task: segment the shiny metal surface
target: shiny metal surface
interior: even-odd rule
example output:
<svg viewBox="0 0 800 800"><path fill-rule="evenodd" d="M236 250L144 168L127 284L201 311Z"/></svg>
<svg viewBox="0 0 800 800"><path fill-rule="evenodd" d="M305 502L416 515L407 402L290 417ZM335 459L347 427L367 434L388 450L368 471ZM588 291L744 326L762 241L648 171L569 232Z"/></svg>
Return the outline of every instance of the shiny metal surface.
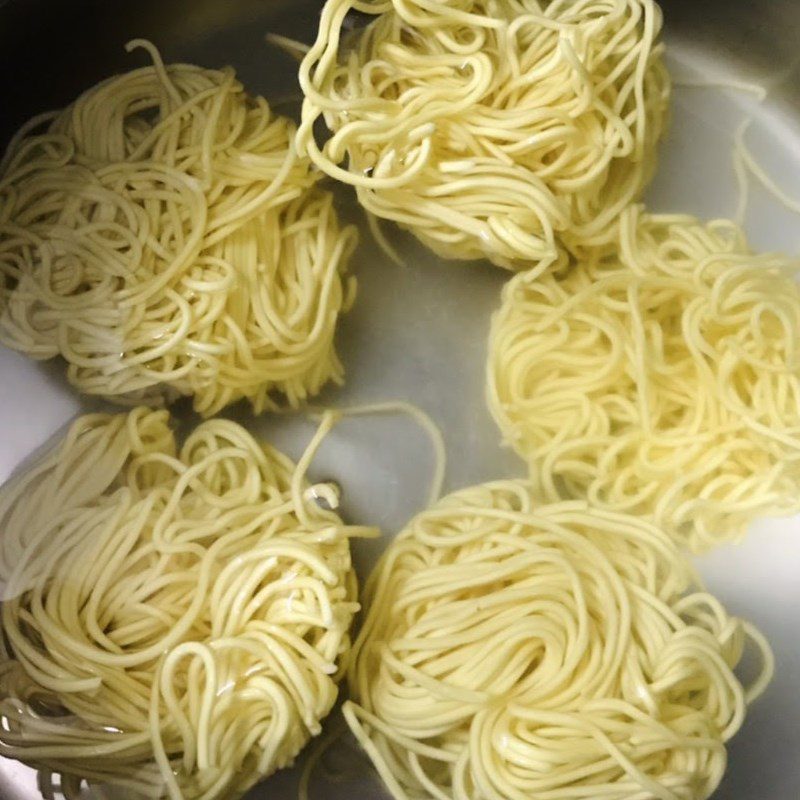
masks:
<svg viewBox="0 0 800 800"><path fill-rule="evenodd" d="M449 451L448 489L522 472L521 464L501 447L483 401L483 362L489 318L506 275L491 267L442 264L402 233L389 234L409 262L403 270L390 264L365 233L354 263L361 283L358 303L341 328L340 345L347 369L347 387L322 399L337 404L390 398L412 400L427 410L443 427ZM263 43L268 29L310 41L319 7L317 0L161 0L117 1L0 0L0 143L30 114L66 103L77 92L111 72L141 64L141 56L127 57L121 45L134 35L153 38L168 60L187 60L214 66L231 63L251 90L291 104L297 93L292 60ZM706 216L731 215L737 200L731 161L732 133L749 114L755 119L748 138L757 157L786 190L800 197L800 4L798 0L727 1L663 0L674 76L757 80L772 90L763 106L747 93L677 86L672 129L649 200L655 209L688 211ZM759 523L742 546L724 548L699 563L709 585L732 610L757 622L775 646L779 672L768 694L753 709L744 728L731 745L729 772L715 799L722 800L794 800L800 797L800 766L797 736L800 710L800 519ZM345 421L326 442L312 471L318 478L335 478L344 488L345 512L351 519L383 526L383 542L358 545L357 560L363 577L379 549L424 501L430 456L425 438L405 419L388 417ZM65 383L58 364L37 365L0 348L0 480L87 405ZM763 192L755 188L747 228L755 245L764 248L800 251L800 223ZM296 456L312 430L301 418L253 418L238 407L230 413ZM0 759L0 800L32 800L39 797L31 771ZM331 787L315 782L311 798L385 797L375 781L366 779ZM296 770L273 777L247 797L282 800L296 797ZM340 208L355 221L361 220L351 194L342 191Z"/></svg>

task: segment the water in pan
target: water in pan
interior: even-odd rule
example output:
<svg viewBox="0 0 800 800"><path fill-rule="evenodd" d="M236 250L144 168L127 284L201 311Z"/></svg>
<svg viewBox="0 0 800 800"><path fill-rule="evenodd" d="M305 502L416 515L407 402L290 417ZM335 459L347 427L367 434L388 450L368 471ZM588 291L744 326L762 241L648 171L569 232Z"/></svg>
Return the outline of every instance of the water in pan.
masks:
<svg viewBox="0 0 800 800"><path fill-rule="evenodd" d="M518 460L500 448L483 400L483 366L489 319L506 274L489 266L441 264L406 234L389 233L408 264L403 269L391 265L365 232L354 266L360 279L359 303L343 324L339 343L347 368L348 385L322 399L338 405L385 399L407 399L425 408L444 429L449 457L447 489L522 472ZM716 797L720 800L781 800L800 796L800 774L793 735L800 718L800 699L793 679L800 675L800 647L796 638L800 614L800 519L760 523L741 546L723 548L700 562L710 587L735 612L755 620L777 650L777 676L767 695L753 709L743 729L731 745L729 772ZM672 129L649 200L654 210L691 212L706 217L734 214L738 191L731 161L733 135L744 119L755 117L747 139L762 164L789 191L800 192L800 118L787 99L770 99L760 105L755 94L685 85L676 87ZM405 417L378 417L344 421L325 442L311 473L318 478L334 478L343 486L345 512L351 519L382 526L384 541L358 544L356 558L363 577L382 546L425 501L431 459L426 437ZM301 16L285 13L270 21L249 19L245 25L232 25L224 15L185 26L162 42L156 29L146 32L164 45L166 57L214 65L232 63L252 90L291 102L296 93L291 60L261 43L266 26L308 40L308 28ZM6 350L0 350L0 410L4 420L0 459L0 481L76 414L89 409L65 384L57 365L38 366ZM757 186L753 190L746 226L755 247L797 251L800 245L799 221ZM671 65L677 80L751 78L747 71L721 53L711 53L678 36L671 39ZM294 456L300 452L313 427L301 418L254 418L236 409L232 415ZM31 800L39 796L33 773L12 761L0 761L0 799ZM365 777L333 787L314 781L311 798L384 797L377 782ZM249 800L295 798L298 770L277 775L248 794ZM351 194L344 192L340 208L355 221L362 220ZM785 83L789 73L779 68L758 77L768 85ZM127 38L144 31L133 29L120 32L118 46Z"/></svg>

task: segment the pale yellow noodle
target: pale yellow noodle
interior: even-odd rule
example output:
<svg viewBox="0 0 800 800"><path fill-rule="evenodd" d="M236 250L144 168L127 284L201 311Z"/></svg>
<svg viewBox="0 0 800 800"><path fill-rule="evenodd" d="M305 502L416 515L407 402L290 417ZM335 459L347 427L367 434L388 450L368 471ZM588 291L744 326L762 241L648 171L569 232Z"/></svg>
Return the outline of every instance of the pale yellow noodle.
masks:
<svg viewBox="0 0 800 800"><path fill-rule="evenodd" d="M295 39L271 32L266 34L265 39L267 43L281 50L299 61L307 54L310 48L308 45Z"/></svg>
<svg viewBox="0 0 800 800"><path fill-rule="evenodd" d="M270 446L256 442L243 428L225 419L203 422L178 448L164 412L139 408L126 415L90 415L76 421L61 444L37 466L23 473L0 490L0 578L3 588L0 676L0 755L20 759L41 771L44 794L57 774L65 796L77 799L83 781L134 790L140 797L213 800L238 796L258 780L290 764L333 706L358 602L348 540L377 533L372 529L348 525L315 500L322 496L333 509L338 501L328 485L308 485L303 473L334 416L329 413L297 466Z"/></svg>
<svg viewBox="0 0 800 800"><path fill-rule="evenodd" d="M316 187L317 177L309 160L295 155L293 122L273 114L264 98L247 96L232 69L212 70L184 64L165 66L151 43L137 40L128 46L145 48L154 64L110 79L85 92L66 110L35 119L14 138L0 166L0 341L36 359L64 358L69 379L80 391L126 404L159 404L178 395L193 395L195 409L207 417L244 396L257 411L285 403L297 407L331 381L341 383L344 374L333 344L338 317L352 303L355 285L345 266L357 239L354 227L340 228L330 194Z"/></svg>
<svg viewBox="0 0 800 800"><path fill-rule="evenodd" d="M749 197L749 176L752 175L771 196L775 199L786 209L796 214L800 214L800 200L786 192L768 173L757 160L746 143L745 137L754 119L748 118L736 131L734 139L733 162L740 189L740 196L737 221L743 220L746 213Z"/></svg>
<svg viewBox="0 0 800 800"><path fill-rule="evenodd" d="M762 636L749 624L727 614L715 597L705 593L674 541L649 522L575 501L541 505L536 487L522 480L496 482L458 491L416 517L390 546L367 584L365 597L368 613L347 671L352 699L344 705L345 718L395 799L407 800L705 800L717 788L726 766L726 743L740 727L748 705L764 691L774 670L772 653ZM734 672L749 642L761 660L754 683L745 687Z"/></svg>
<svg viewBox="0 0 800 800"><path fill-rule="evenodd" d="M298 149L331 176L354 186L366 211L406 227L442 257L461 259L488 258L507 269L541 269L564 262L564 247L576 253L611 240L615 217L640 193L654 172L657 144L664 129L670 90L669 76L662 63L661 12L654 0L452 0L436 3L419 0L328 0L323 9L317 39L301 64L300 81L305 94L302 122L297 135ZM349 35L344 31L351 11L370 15L366 27ZM315 123L322 118L332 133L321 147L315 141Z"/></svg>
<svg viewBox="0 0 800 800"><path fill-rule="evenodd" d="M734 91L753 95L759 103L764 101L769 93L766 87L758 83L745 80L739 80L723 77L715 78L673 77L673 86L683 88L716 89Z"/></svg>
<svg viewBox="0 0 800 800"><path fill-rule="evenodd" d="M646 516L698 552L742 534L753 519L763 515L786 515L800 510L800 290L797 283L797 263L779 255L751 253L741 230L727 220L703 224L690 217L648 215L633 207L622 216L617 253L579 263L564 279L518 277L505 287L501 307L493 319L488 366L488 404L507 442L530 463L532 478L544 498L585 497L605 507Z"/></svg>
<svg viewBox="0 0 800 800"><path fill-rule="evenodd" d="M379 219L373 214L365 209L365 215L367 222L368 228L373 239L380 249L389 259L393 263L397 266L403 268L407 266L407 263L387 238L381 227Z"/></svg>
<svg viewBox="0 0 800 800"><path fill-rule="evenodd" d="M444 436L440 427L428 413L418 406L408 402L399 400L390 400L333 408L318 408L314 406L307 406L303 412L321 416L325 414L332 414L337 418L352 416L390 415L401 414L408 416L424 431L429 440L433 453L434 468L431 476L427 502L431 504L440 498L445 481L447 465L447 456Z"/></svg>

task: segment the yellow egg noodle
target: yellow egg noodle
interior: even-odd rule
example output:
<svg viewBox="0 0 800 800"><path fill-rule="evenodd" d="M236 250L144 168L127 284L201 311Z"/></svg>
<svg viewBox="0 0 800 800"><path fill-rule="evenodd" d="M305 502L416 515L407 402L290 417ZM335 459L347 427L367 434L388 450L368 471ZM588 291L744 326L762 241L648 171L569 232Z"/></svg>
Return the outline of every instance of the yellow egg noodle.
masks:
<svg viewBox="0 0 800 800"><path fill-rule="evenodd" d="M675 542L649 522L616 512L596 510L579 501L540 505L537 488L524 480L508 480L457 491L415 518L389 547L365 588L367 618L353 649L348 675L352 701L345 703L344 715L395 799L414 800L704 800L716 789L726 766L726 743L741 726L748 705L762 693L773 673L773 655L760 633L748 623L728 615L716 598L703 591ZM762 659L753 684L745 687L734 672L749 643Z"/></svg>
<svg viewBox="0 0 800 800"><path fill-rule="evenodd" d="M101 82L62 111L39 115L20 129L0 162L0 342L39 360L62 357L74 386L135 410L80 417L55 449L0 489L0 753L35 768L43 797L128 793L153 800L226 800L294 761L334 707L344 674L351 692L342 717L395 800L707 800L727 768L727 744L771 679L775 662L764 636L705 591L680 548L702 551L739 536L756 516L800 512L800 293L797 264L779 255L753 254L735 223L647 213L635 204L654 173L672 88L661 39L662 13L655 0L326 0L313 46L271 33L266 40L299 60L303 105L300 128L245 91L232 70L164 63L152 43L134 39L153 64ZM443 434L424 410L398 400L328 410L307 404L327 383L344 381L333 341L338 321L355 300L356 282L346 269L358 232L339 223L323 175L353 186L376 243L396 265L404 262L381 230L382 219L398 223L444 259L487 259L514 272L491 324L486 399L505 439L529 464L529 477L462 489L441 500L446 455ZM429 503L388 547L366 585L367 617L352 648L349 630L360 605L349 540L379 534L374 528L342 522L336 483L309 484L305 473L324 438L341 417L399 412L410 415L429 436L436 456ZM203 417L245 397L257 412L311 413L320 424L297 464L228 419L205 421L179 445L162 404L187 395ZM759 165L744 141L747 123L733 137L743 215L750 175L791 209L797 205ZM308 755L298 793L307 798L312 774L339 734L330 728ZM762 92L750 83L690 76L682 85ZM753 681L740 677L746 654L759 657ZM331 752L343 777L349 760Z"/></svg>
<svg viewBox="0 0 800 800"><path fill-rule="evenodd" d="M447 464L446 446L441 428L428 413L415 404L400 400L388 400L341 407L317 407L310 404L302 409L303 414L322 419L329 414L336 422L345 417L403 414L412 420L427 437L431 445L433 457L433 468L427 500L428 504L436 502L440 497L443 489Z"/></svg>
<svg viewBox="0 0 800 800"><path fill-rule="evenodd" d="M743 225L746 220L750 198L750 188L751 176L758 182L764 191L786 210L800 215L800 199L794 197L781 187L778 183L759 162L746 142L746 137L756 117L751 114L734 131L731 155L733 168L738 190L738 198L733 218L738 225ZM753 95L758 104L763 104L770 95L770 91L765 85L751 81L735 80L727 78L679 78L673 80L673 87L729 90Z"/></svg>
<svg viewBox="0 0 800 800"><path fill-rule="evenodd" d="M296 407L330 381L341 382L344 374L333 345L337 318L354 300L355 278L346 275L346 263L357 239L354 227L339 227L330 194L315 187L318 176L308 160L295 155L293 122L273 115L264 98L247 96L232 69L212 70L184 64L165 66L151 43L137 40L128 46L145 48L154 64L99 83L62 112L43 115L22 128L9 147L0 169L0 341L37 359L65 358L70 381L81 391L129 404L157 404L176 395L193 395L196 410L207 416L245 396L258 412L284 401Z"/></svg>
<svg viewBox="0 0 800 800"><path fill-rule="evenodd" d="M332 484L309 485L303 476L320 442L336 420L327 413L297 466L270 446L257 443L241 426L223 419L203 422L178 449L165 412L139 408L127 414L81 416L53 453L0 490L3 658L0 664L0 755L19 759L45 773L57 773L66 798L79 798L81 780L131 789L146 797L214 799L236 796L263 777L291 763L334 705L343 662L350 646L349 627L359 604L348 540L377 534L375 529L345 525L333 510L339 499Z"/></svg>
<svg viewBox="0 0 800 800"><path fill-rule="evenodd" d="M800 510L800 290L796 282L797 264L779 255L751 253L740 229L727 220L703 224L690 217L648 215L631 208L621 220L619 254L578 265L564 280L517 278L505 288L501 307L493 320L488 368L488 403L506 441L531 464L531 476L544 498L587 496L592 503L653 518L697 552L741 535L756 516L787 515Z"/></svg>
<svg viewBox="0 0 800 800"><path fill-rule="evenodd" d="M756 159L745 141L746 135L753 121L753 117L748 117L737 130L734 136L733 164L740 192L736 218L739 223L745 218L749 201L749 180L751 175L755 178L765 191L787 210L800 215L800 200L787 193Z"/></svg>
<svg viewBox="0 0 800 800"><path fill-rule="evenodd" d="M752 117L747 117L734 134L731 153L733 170L738 189L738 198L733 218L736 224L742 225L745 220L749 198L749 180L747 162L751 162L756 170L760 169L749 152L744 142L744 136L752 121ZM682 77L675 73L674 66L669 65L673 76L672 85L676 88L712 89L752 95L758 104L764 103L770 94L766 86L752 81L732 79L728 77Z"/></svg>
<svg viewBox="0 0 800 800"><path fill-rule="evenodd" d="M542 269L563 259L561 244L576 252L609 241L617 214L639 195L655 170L657 144L664 129L670 91L669 76L662 62L661 9L649 0L328 0L322 12L318 38L301 64L300 81L306 98L296 144L326 173L355 187L363 208L379 217L397 221L444 258L487 259L509 269ZM343 28L351 10L374 16L365 29L348 36ZM314 125L322 117L332 133L321 148L314 141Z"/></svg>

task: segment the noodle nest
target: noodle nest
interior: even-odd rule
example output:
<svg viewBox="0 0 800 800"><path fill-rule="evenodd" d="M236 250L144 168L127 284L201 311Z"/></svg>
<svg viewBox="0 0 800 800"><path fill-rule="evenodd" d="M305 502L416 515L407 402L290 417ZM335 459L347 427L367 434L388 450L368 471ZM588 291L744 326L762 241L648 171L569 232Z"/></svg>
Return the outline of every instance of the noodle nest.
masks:
<svg viewBox="0 0 800 800"><path fill-rule="evenodd" d="M648 522L578 502L538 505L535 488L525 481L500 481L456 492L414 519L390 546L366 588L368 616L354 648L348 674L353 701L345 705L345 716L395 798L406 800L585 800L704 800L715 790L725 770L727 741L739 730L748 705L765 689L774 668L769 646L751 625L728 615L717 600L699 587L689 565L672 540ZM761 669L753 684L746 689L734 673L749 642L762 655Z"/></svg>
<svg viewBox="0 0 800 800"><path fill-rule="evenodd" d="M353 301L355 282L344 271L357 237L354 227L339 227L330 194L315 187L318 176L308 160L295 155L293 122L273 114L264 98L247 96L232 69L212 70L184 64L164 66L153 45L139 40L128 45L147 48L155 64L98 83L63 111L35 118L17 133L0 166L0 342L38 360L62 356L68 364L68 378L80 391L127 404L159 404L178 395L193 395L195 409L208 417L243 396L259 411L276 406L279 398L296 407L330 381L341 382L344 374L333 345L337 318Z"/></svg>
<svg viewBox="0 0 800 800"><path fill-rule="evenodd" d="M796 264L781 256L752 254L740 229L726 220L703 224L689 217L648 215L632 207L622 217L617 254L594 258L575 267L565 279L517 277L505 287L502 304L493 321L488 362L488 402L506 441L531 464L531 476L543 498L586 497L594 504L648 517L697 552L742 535L750 522L760 515L786 515L800 510L800 299Z"/></svg>
<svg viewBox="0 0 800 800"><path fill-rule="evenodd" d="M344 524L333 511L318 504L319 497L335 508L337 495L330 484L309 486L302 475L316 445L312 443L298 466L270 446L257 443L243 428L225 419L204 422L177 448L166 412L141 408L122 415L88 415L75 422L61 444L41 462L5 486L0 494L0 577L4 585L0 671L0 755L16 758L42 771L44 784L56 774L67 798L79 798L82 780L136 791L138 797L211 800L238 796L260 779L290 764L336 701L342 659L350 649L349 628L358 606L348 540L374 531Z"/></svg>
<svg viewBox="0 0 800 800"><path fill-rule="evenodd" d="M318 38L301 65L300 78L305 97L297 144L327 174L355 186L362 206L377 217L397 221L442 257L464 260L486 258L508 269L542 268L564 260L563 245L574 252L608 242L617 216L642 190L655 170L657 144L664 129L671 87L660 44L661 10L652 0L448 0L440 3L417 0L329 0L323 9ZM346 35L351 10L376 17L360 32ZM332 133L321 148L314 141L314 123L322 117Z"/></svg>

